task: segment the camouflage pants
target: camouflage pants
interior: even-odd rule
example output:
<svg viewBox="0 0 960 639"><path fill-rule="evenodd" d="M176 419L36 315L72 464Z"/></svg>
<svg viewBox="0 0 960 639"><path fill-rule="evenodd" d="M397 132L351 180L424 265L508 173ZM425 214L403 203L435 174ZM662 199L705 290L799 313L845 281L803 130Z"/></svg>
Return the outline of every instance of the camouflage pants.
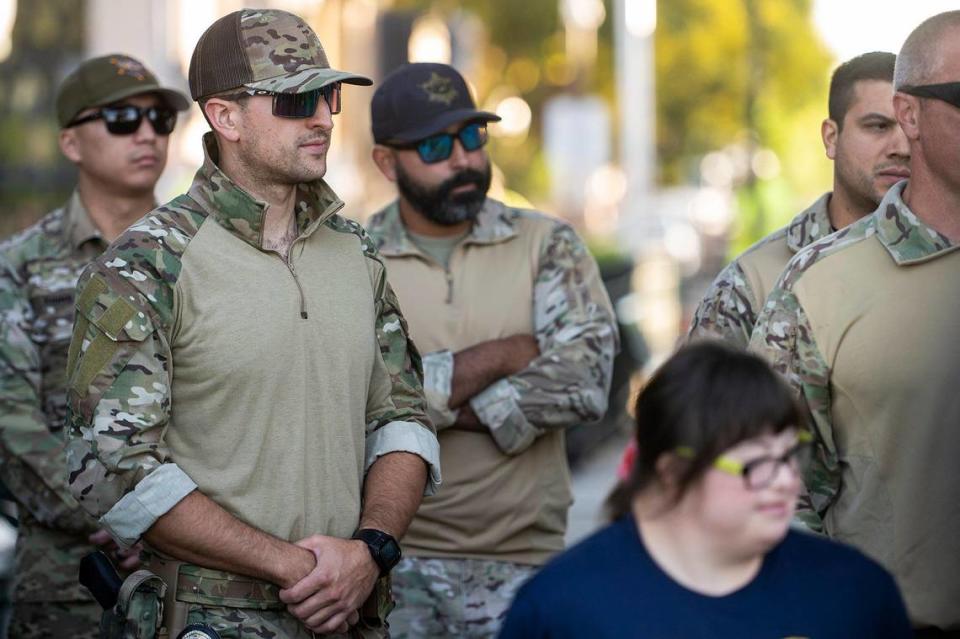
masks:
<svg viewBox="0 0 960 639"><path fill-rule="evenodd" d="M458 638L478 639L495 637L516 592L522 584L534 575L539 567L505 562L464 559L405 558L392 571L394 597L397 601L397 607L389 616L390 633L393 639Z"/></svg>
<svg viewBox="0 0 960 639"><path fill-rule="evenodd" d="M97 639L99 635L99 626L102 610L96 602L19 602L14 604L13 616L8 635L10 639Z"/></svg>
<svg viewBox="0 0 960 639"><path fill-rule="evenodd" d="M244 608L205 606L190 604L187 616L187 623L205 623L216 629L222 639L312 639L319 636L306 629L296 618L282 610L260 610ZM383 630L362 630L355 628L346 635L323 635L326 639L386 639L387 635Z"/></svg>

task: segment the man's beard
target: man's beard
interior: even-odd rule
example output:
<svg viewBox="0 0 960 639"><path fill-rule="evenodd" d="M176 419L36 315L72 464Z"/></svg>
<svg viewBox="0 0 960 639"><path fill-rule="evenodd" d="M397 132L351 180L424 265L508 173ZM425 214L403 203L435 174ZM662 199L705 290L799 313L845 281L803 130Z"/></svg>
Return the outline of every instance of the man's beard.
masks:
<svg viewBox="0 0 960 639"><path fill-rule="evenodd" d="M491 181L491 168L488 162L482 171L471 169L465 169L433 188L426 187L416 182L398 163L396 167L398 188L403 197L421 214L434 223L447 226L475 220L484 203ZM454 188L472 183L476 188L462 193L452 194Z"/></svg>

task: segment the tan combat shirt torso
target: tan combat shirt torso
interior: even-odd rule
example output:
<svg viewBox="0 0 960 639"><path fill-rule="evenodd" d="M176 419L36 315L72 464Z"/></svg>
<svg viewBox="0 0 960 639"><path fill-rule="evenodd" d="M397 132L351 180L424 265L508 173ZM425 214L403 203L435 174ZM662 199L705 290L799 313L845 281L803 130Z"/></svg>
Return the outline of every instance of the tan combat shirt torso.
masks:
<svg viewBox="0 0 960 639"><path fill-rule="evenodd" d="M397 450L418 454L430 465L429 492L439 481L437 441L424 411L418 355L407 340L406 326L376 250L360 226L335 214L343 205L323 181L299 185L296 204L297 238L286 258L261 248L266 205L236 186L216 165L216 142L207 135L207 158L188 193L148 214L125 233L84 274L78 298L78 320L71 349L68 460L73 494L121 543L130 544L187 494L197 488L242 521L290 542L316 533L349 538L358 524L364 475L378 457Z"/></svg>
<svg viewBox="0 0 960 639"><path fill-rule="evenodd" d="M378 244L410 326L411 335L424 356L427 397L438 426L444 482L437 494L425 499L403 542L404 552L412 556L474 558L540 564L562 548L571 496L563 427L598 419L604 414L617 335L613 313L594 261L570 226L537 213L510 208L488 198L470 234L453 251L446 269L421 252L406 234L395 203L371 218L367 229ZM541 356L517 376L501 380L471 400L471 406L492 434L448 429L455 415L446 420L453 352L490 340L516 334L534 334L540 343Z"/></svg>
<svg viewBox="0 0 960 639"><path fill-rule="evenodd" d="M818 454L805 482L815 511L807 519L833 537L851 543L878 560L897 577L914 624L960 630L960 436L960 247L921 222L900 197L906 181L890 189L876 213L803 250L791 261L761 314L750 346L787 375L811 411L818 440Z"/></svg>

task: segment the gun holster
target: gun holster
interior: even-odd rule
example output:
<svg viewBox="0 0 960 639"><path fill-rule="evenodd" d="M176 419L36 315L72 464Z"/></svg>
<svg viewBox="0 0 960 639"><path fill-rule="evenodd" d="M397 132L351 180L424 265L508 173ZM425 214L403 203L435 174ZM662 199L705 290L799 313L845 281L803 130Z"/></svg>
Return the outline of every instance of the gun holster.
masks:
<svg viewBox="0 0 960 639"><path fill-rule="evenodd" d="M148 570L138 570L125 579L120 588L115 606L104 611L101 618L100 631L102 639L156 639L160 632L163 614L163 603L166 592L166 586L161 578Z"/></svg>

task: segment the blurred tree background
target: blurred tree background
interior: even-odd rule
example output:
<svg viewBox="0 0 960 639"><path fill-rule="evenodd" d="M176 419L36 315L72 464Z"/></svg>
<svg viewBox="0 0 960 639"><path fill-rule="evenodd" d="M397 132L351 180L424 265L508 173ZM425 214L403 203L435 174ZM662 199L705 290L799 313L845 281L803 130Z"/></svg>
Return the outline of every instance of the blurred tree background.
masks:
<svg viewBox="0 0 960 639"><path fill-rule="evenodd" d="M657 148L662 184L696 181L701 158L712 151L724 148L732 169L732 185L737 191L739 227L732 250L736 252L788 221L807 201L831 185L830 168L824 159L818 125L826 115L831 56L812 25L812 0L671 0L658 2L658 23L655 38L657 85Z"/></svg>
<svg viewBox="0 0 960 639"><path fill-rule="evenodd" d="M737 251L783 224L830 184L830 167L823 155L818 125L825 116L829 75L833 60L812 22L812 0L659 0L655 46L658 183L662 186L702 183L701 165L705 155L722 150L738 205L738 222L731 251ZM505 84L519 93L537 115L547 99L559 92L600 94L616 109L611 0L604 0L606 18L598 31L596 65L578 69L566 56L563 24L558 0L526 0L522 2L490 2L486 0L400 0L394 7L449 16L465 10L480 16L489 38L480 75L474 77L481 103ZM523 141L494 139L493 152L511 187L532 198L543 199L548 183L539 130L535 124Z"/></svg>
<svg viewBox="0 0 960 639"><path fill-rule="evenodd" d="M719 174L736 193L739 211L735 250L783 223L830 183L829 164L823 158L818 123L826 115L826 94L831 58L812 25L812 0L659 0L655 42L658 184L664 187L708 182ZM629 109L631 105L616 105L612 0L603 0L593 63L584 65L570 58L560 0L493 1L489 0L396 0L382 3L393 11L433 15L449 23L475 16L485 43L474 47L476 59L470 74L482 105L490 109L507 95L518 95L530 106L534 122L524 136L493 138L491 149L509 187L536 202L547 202L550 185L539 123L544 104L557 94L598 95L611 107L614 150L617 146L617 108ZM57 81L78 61L83 49L83 0L19 0L11 55L0 64L0 233L7 234L63 201L71 186L73 171L60 157L52 105Z"/></svg>

